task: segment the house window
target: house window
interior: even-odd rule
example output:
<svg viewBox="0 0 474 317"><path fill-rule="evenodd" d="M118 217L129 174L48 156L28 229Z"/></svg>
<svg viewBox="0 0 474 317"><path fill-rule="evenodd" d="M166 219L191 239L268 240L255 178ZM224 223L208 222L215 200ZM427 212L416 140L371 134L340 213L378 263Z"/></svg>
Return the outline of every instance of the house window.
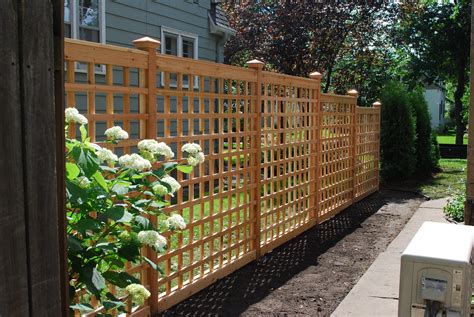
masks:
<svg viewBox="0 0 474 317"><path fill-rule="evenodd" d="M65 37L101 43L105 43L105 0L64 0L64 33Z"/></svg>
<svg viewBox="0 0 474 317"><path fill-rule="evenodd" d="M165 54L194 59L198 59L198 37L197 35L182 31L169 28L162 26L161 29L161 37L162 41L161 49L161 53ZM170 86L176 86L177 82L177 74L170 74ZM183 86L186 87L189 85L189 79L187 75L183 75ZM198 89L198 84L196 78L194 81L194 87ZM163 76L160 81L163 83Z"/></svg>

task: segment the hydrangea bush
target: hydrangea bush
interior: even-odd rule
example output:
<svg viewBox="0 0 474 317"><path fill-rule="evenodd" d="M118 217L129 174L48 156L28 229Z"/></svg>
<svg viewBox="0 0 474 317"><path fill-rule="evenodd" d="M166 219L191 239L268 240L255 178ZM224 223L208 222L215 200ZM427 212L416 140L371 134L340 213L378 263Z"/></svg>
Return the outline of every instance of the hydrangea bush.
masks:
<svg viewBox="0 0 474 317"><path fill-rule="evenodd" d="M68 263L71 308L85 312L93 311L93 307L87 302L80 302L79 293L85 290L88 294L96 297L106 312L114 309L125 313L126 307L123 301L110 292L108 285L113 285L122 289L135 304L142 305L151 293L134 277L125 272L125 262L146 263L156 270L160 270L152 260L141 254L140 250L145 246L151 247L157 252L163 252L167 246L167 241L161 232L182 230L186 228L185 220L178 214L166 215L160 210L169 204L165 197L172 196L181 188L180 183L169 174L175 170L185 173L192 173L193 167L205 161L201 147L197 144L185 144L181 150L188 155L183 162L169 161L175 156L170 147L164 143L153 140L143 140L138 143L138 153L119 157L110 150L91 143L86 130L87 119L74 108L69 108L65 110L66 126L72 121L80 126L81 140L66 138L66 171ZM105 131L107 142L116 143L129 137L128 133L120 127L116 126ZM151 222L149 216L156 216L157 224Z"/></svg>

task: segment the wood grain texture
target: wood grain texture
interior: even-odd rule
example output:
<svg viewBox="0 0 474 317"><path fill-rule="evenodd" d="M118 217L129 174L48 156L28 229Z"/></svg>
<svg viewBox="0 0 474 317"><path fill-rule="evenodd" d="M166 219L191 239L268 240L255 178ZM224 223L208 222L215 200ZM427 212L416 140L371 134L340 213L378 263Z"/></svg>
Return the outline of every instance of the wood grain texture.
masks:
<svg viewBox="0 0 474 317"><path fill-rule="evenodd" d="M23 134L24 198L27 216L26 225L28 236L27 249L29 257L29 279L31 311L32 315L45 316L58 316L62 313L61 306L62 284L60 280L60 257L64 255L59 249L59 231L63 229L57 228L58 216L62 211L58 209L57 184L56 118L57 114L54 102L54 63L53 10L51 1L29 1L23 3L21 28L22 72L22 84Z"/></svg>
<svg viewBox="0 0 474 317"><path fill-rule="evenodd" d="M22 2L7 1L0 7L0 22L2 29L0 39L2 40L0 70L2 74L0 88L3 105L3 113L0 119L0 131L4 137L0 138L0 178L0 275L0 316L60 316L64 311L64 285L61 280L60 260L63 261L65 255L61 250L59 235L63 235L63 228L59 228L58 207L61 200L58 196L58 163L56 159L64 145L56 142L57 125L57 109L54 102L54 64L53 9L50 1Z"/></svg>
<svg viewBox="0 0 474 317"><path fill-rule="evenodd" d="M23 153L22 146L22 113L20 89L20 58L18 38L18 10L16 1L4 1L0 7L0 30L9 30L8 32L0 31L0 53L1 57L0 62L0 95L2 99L2 114L0 118L0 151L1 155L0 160L0 292L0 316L27 316L29 312L27 255L26 242L24 190L23 184L24 174L22 162Z"/></svg>

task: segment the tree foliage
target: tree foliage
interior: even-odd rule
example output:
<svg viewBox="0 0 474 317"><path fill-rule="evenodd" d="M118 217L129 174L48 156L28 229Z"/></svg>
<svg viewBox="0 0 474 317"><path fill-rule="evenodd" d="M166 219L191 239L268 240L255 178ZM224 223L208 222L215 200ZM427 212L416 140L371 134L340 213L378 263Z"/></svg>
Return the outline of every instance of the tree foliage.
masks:
<svg viewBox="0 0 474 317"><path fill-rule="evenodd" d="M470 45L470 24L471 0L457 0L452 3L447 1L407 2L402 5L401 34L401 41L405 48L405 52L410 58L409 67L413 81L417 81L422 78L429 82L438 80L455 82L454 104L454 114L456 126L456 144L462 144L465 125L462 118L462 100L468 80Z"/></svg>
<svg viewBox="0 0 474 317"><path fill-rule="evenodd" d="M356 88L361 95L374 99L387 76L386 68L387 60L391 58L391 52L387 48L391 27L396 16L394 6L384 2L363 2L357 1L308 3L304 1L266 1L237 3L233 1L226 1L225 6L232 26L238 33L226 44L226 62L233 64L242 65L250 59L257 58L266 62L267 69L293 75L306 76L316 70L323 73L323 91L345 92L350 88Z"/></svg>
<svg viewBox="0 0 474 317"><path fill-rule="evenodd" d="M394 180L401 180L410 178L413 174L416 165L415 144L415 123L412 110L409 104L405 87L401 84L397 82L390 82L384 87L381 98L382 102L381 123L381 175L385 181Z"/></svg>
<svg viewBox="0 0 474 317"><path fill-rule="evenodd" d="M423 178L430 177L432 173L437 166L436 147L432 140L432 132L428 107L421 90L418 88L408 94L408 101L415 117L415 122L416 130L415 128L416 138L415 143L416 167L414 173L416 177Z"/></svg>

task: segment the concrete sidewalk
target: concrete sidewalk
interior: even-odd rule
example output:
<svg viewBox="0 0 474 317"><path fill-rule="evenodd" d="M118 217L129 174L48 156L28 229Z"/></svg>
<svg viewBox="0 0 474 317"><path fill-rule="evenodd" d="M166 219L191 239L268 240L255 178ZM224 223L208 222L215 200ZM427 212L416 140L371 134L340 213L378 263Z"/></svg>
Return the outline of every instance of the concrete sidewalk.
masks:
<svg viewBox="0 0 474 317"><path fill-rule="evenodd" d="M358 317L387 316L397 316L400 266L400 256L424 221L447 222L443 215L442 209L446 204L446 199L440 199L423 203L396 238L391 243L384 252L380 254L362 277L336 309L331 316L338 317L343 317L354 316Z"/></svg>

